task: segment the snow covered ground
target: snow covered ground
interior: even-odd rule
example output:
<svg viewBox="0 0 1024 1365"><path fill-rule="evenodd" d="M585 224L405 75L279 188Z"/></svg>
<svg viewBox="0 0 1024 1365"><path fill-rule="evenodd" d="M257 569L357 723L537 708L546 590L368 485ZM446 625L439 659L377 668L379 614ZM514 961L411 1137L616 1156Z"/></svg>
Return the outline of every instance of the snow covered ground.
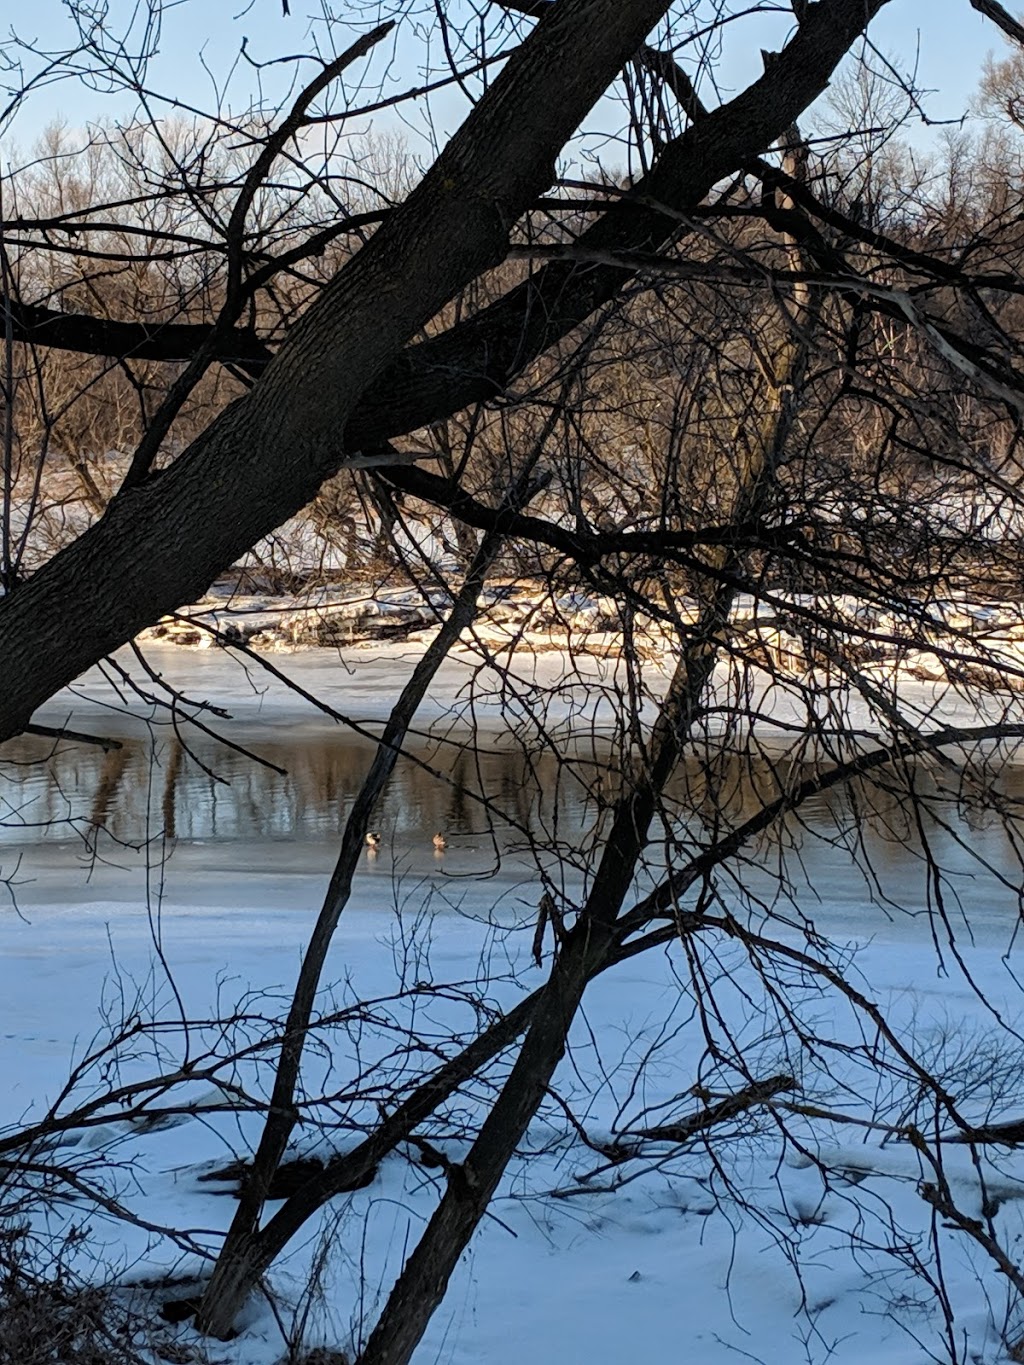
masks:
<svg viewBox="0 0 1024 1365"><path fill-rule="evenodd" d="M747 1135L728 1125L711 1153L701 1147L664 1165L642 1161L583 1180L607 1163L579 1143L553 1106L531 1131L532 1154L519 1157L415 1359L514 1365L526 1350L538 1365L636 1360L912 1362L943 1358L941 1310L933 1292L884 1250L900 1237L926 1251L931 1212L917 1192L921 1161L909 1144L833 1124L789 1119L809 1155L782 1141L770 1123ZM8 914L2 922L5 1120L24 1121L62 1084L70 1061L103 1032L97 1002L118 1018L124 998L173 1019L174 1001L155 956L145 908L122 901L76 905L71 887L64 904L34 908L28 923ZM372 1320L374 1308L436 1197L436 1176L405 1149L386 1162L370 1188L335 1200L322 1223L300 1239L273 1279L277 1310L254 1303L239 1340L216 1347L212 1359L259 1365L284 1355L283 1330L308 1311L308 1338L347 1346ZM594 987L558 1085L594 1141L643 1121L688 1113L701 1045L690 998L669 955L631 963ZM294 878L289 897L249 877L249 908L203 903L187 879L159 916L159 940L188 1013L198 1017L250 992L278 997L288 988L320 882ZM109 1164L107 1179L147 1222L191 1229L200 1245L212 1246L230 1214L230 1197L196 1177L247 1149L258 1129L254 1117L199 1114L163 1131L140 1133L114 1121L82 1139ZM939 973L926 935L903 922L860 949L856 968L906 1038L954 1035L954 1049L994 1031L991 1009L1020 1010L1003 932L988 932L969 956L983 996ZM396 986L397 921L377 878L367 876L346 918L331 963L339 999L385 994ZM439 906L430 917L431 967L437 981L469 980L485 951L530 983L537 974L525 964L528 935L497 936L465 913L493 915L493 888L470 887L459 912ZM1000 1360L1006 1287L966 1238L942 1232L944 1282L972 1360ZM90 1212L91 1247L129 1282L157 1274L195 1272L200 1262L156 1236ZM1005 1243L1015 1249L1023 1236L1024 1164L1014 1151L990 1148L984 1176L1002 1201L994 1220ZM980 1216L982 1197L967 1148L949 1147L944 1171L972 1218ZM858 1025L840 1006L808 1001L819 1030L852 1040ZM308 1304L303 1291L321 1230L330 1238L331 1257L322 1294ZM737 964L735 980L719 990L736 1023L753 1032L760 1022L737 993L751 975ZM342 1088L353 1062L336 1040L334 1073L313 1062L309 1087ZM810 1155L820 1155L841 1173L826 1182ZM166 1338L195 1344L190 1328L167 1328ZM456 1158L461 1144L432 1132L433 1141ZM491 995L516 999L509 981L494 981ZM604 1188L618 1173L637 1177L615 1192ZM311 1131L298 1150L323 1149L323 1139ZM986 1117L986 1095L974 1096L972 1117ZM140 1056L124 1072L136 1076L153 1063ZM787 1060L773 1053L763 1058L767 1075ZM809 1094L820 1098L821 1079L808 1075ZM847 1093L838 1107L866 1113Z"/></svg>
<svg viewBox="0 0 1024 1365"><path fill-rule="evenodd" d="M593 985L552 1099L533 1126L416 1357L417 1364L536 1365L759 1361L899 1365L955 1359L995 1365L1024 1331L1007 1284L976 1241L933 1215L918 1186L936 1174L896 1128L928 1119L910 1078L878 1080L872 1059L886 1052L872 1024L834 992L811 990L795 972L774 977L787 1006L819 1043L800 1049L793 1028L778 1032L779 1005L737 945L708 934L689 963L677 949L634 958ZM0 993L4 1124L31 1122L59 1093L70 1067L126 1016L163 1021L158 1043L141 1034L123 1048L117 1075L137 1079L184 1055L181 1020L244 1012L227 1038L196 1024L189 1045L266 1037L287 996L334 851L332 818L300 840L243 837L239 823L198 828L150 857L105 849L111 865L83 866L75 836L42 843L30 831L6 832L0 863L23 854L19 907L0 916ZM391 1050L391 1021L413 1023L424 1041L470 1028L469 982L493 1004L511 1004L542 978L529 959L537 892L526 861L507 855L495 874L490 849L467 831L436 858L426 837L447 815L439 803L392 814L386 848L366 859L331 955L325 1011L429 983L381 1009L378 1025L328 1030L329 1050L312 1050L305 1075L309 1110L295 1150L312 1154L353 1141L374 1103L353 1090ZM972 1123L1022 1114L1021 951L1014 939L1019 869L989 827L955 830L1007 878L1001 884L951 840L941 845L963 908L933 942L926 873L917 850L879 834L871 853L880 889L902 912L880 906L841 850L810 834L791 866L801 908L837 944L852 981L945 1081ZM230 1188L198 1178L252 1148L259 1115L207 1109L209 1084L188 1091L194 1114L152 1130L110 1119L59 1152L105 1182L145 1227L79 1203L35 1214L38 1228L88 1222L90 1237L75 1253L83 1269L130 1283L197 1275L232 1214ZM159 1326L165 1358L268 1365L285 1357L290 1333L350 1350L366 1335L408 1248L436 1201L442 1177L406 1146L385 1161L371 1186L339 1198L296 1240L232 1343L202 1344L189 1326ZM689 1115L704 1102L692 1088L737 1089L744 1079L728 1065L708 1069L708 1038L728 1057L742 1042L758 1077L791 1071L800 1088L680 1152L648 1145L646 1157L611 1168L591 1143ZM264 677L247 693L212 655L157 646L148 657L192 697L232 709L231 736L287 746L300 714L306 740L332 726ZM985 1220L1013 1260L1024 1259L1024 1158L1010 1147L941 1144L944 1178L966 1216ZM341 711L371 721L383 714L406 644L365 656L303 651L278 663ZM41 720L122 734L129 724L95 674L55 701ZM490 1092L473 1086L421 1132L454 1160ZM446 714L467 667L454 658L427 714ZM826 951L796 927L764 917L759 926L793 948ZM252 1094L266 1093L266 1067L257 1059L229 1072ZM529 662L549 682L566 663L550 654ZM317 1293L306 1289L323 1243L330 1247ZM835 1113L835 1119L791 1111L792 1100ZM766 872L743 874L755 894L769 887ZM189 1248L153 1229L189 1229ZM81 1078L78 1099L102 1080L95 1072ZM935 703L932 685L917 684L922 707ZM142 1303L169 1292L139 1288ZM217 798L241 802L238 785ZM596 681L610 665L593 659Z"/></svg>

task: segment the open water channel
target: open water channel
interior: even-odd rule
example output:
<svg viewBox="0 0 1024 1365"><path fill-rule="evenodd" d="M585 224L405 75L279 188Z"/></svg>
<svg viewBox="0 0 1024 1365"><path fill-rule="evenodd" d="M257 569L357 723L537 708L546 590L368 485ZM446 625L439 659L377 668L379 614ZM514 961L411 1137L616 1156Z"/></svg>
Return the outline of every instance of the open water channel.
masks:
<svg viewBox="0 0 1024 1365"><path fill-rule="evenodd" d="M373 752L372 741L336 727L301 719L267 728L245 723L220 727L235 749L212 737L164 724L143 730L108 716L103 728L120 749L30 737L7 745L0 757L0 875L11 878L18 906L139 898L140 887L158 888L166 901L242 907L250 903L258 877L260 902L313 909L337 852L340 832ZM496 728L470 742L466 731L424 733L412 740L374 817L382 847L366 854L356 888L359 901L390 906L407 888L432 888L447 903L484 913L507 897L529 904L538 882L530 844L546 843L545 867L562 862L561 880L569 890L580 885L599 838L602 805L614 792L614 779L602 774L599 749L563 762L550 752L528 754ZM969 814L954 800L943 802L920 823L901 794L859 791L814 797L788 825L783 862L802 910L832 932L902 936L927 919L930 856L950 874L946 888L975 933L1010 929L1018 917L1021 874L1014 828L993 811ZM700 763L683 764L669 794L677 824L691 848L708 840L717 816L722 829L749 816L789 773L785 761L736 761L719 764L711 789ZM740 882L767 896L781 862L778 840L768 840L735 873ZM999 777L1000 790L1013 801L1024 801L1024 766L1008 765ZM439 855L431 839L440 830L449 844Z"/></svg>

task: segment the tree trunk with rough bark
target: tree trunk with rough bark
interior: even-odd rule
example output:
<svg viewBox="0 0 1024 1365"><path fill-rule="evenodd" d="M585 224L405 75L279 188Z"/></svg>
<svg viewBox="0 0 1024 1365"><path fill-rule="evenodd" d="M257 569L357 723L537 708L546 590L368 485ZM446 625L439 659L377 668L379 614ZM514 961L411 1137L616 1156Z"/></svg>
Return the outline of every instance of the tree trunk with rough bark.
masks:
<svg viewBox="0 0 1024 1365"><path fill-rule="evenodd" d="M171 467L115 498L104 518L0 604L0 652L5 664L0 702L0 739L19 731L46 697L165 613L193 600L252 544L306 504L343 461L345 428L361 394L397 351L469 281L504 259L510 229L529 203L552 183L561 148L622 65L668 8L670 0L560 0L516 52L417 188L357 255L340 270L295 328L253 391L236 401Z"/></svg>
<svg viewBox="0 0 1024 1365"><path fill-rule="evenodd" d="M220 416L172 466L115 498L98 523L0 602L0 741L22 731L36 708L89 667L165 614L197 599L247 549L300 509L344 463L345 456L501 391L524 364L615 294L632 275L626 268L557 264L465 324L400 354L408 339L468 281L502 259L513 221L552 180L556 156L585 113L669 5L651 0L559 0L540 21L416 190L329 284L251 391ZM701 117L664 149L652 174L635 188L630 203L606 214L583 243L613 250L654 248L682 230L677 216L780 135L827 84L833 69L885 0L819 0L764 76L731 102ZM60 328L47 328L58 345Z"/></svg>

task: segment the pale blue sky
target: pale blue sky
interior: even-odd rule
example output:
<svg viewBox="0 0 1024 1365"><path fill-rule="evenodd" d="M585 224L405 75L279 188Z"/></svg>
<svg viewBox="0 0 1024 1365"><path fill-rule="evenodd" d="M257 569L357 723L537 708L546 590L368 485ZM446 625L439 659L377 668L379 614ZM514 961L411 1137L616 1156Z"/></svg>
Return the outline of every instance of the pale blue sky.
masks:
<svg viewBox="0 0 1024 1365"><path fill-rule="evenodd" d="M167 9L153 83L189 103L210 107L212 83L198 57L201 48L208 68L220 79L229 68L245 36L253 56L265 59L305 49L311 20L322 38L326 30L314 20L321 6L308 0L292 0L292 17L283 18L278 0L188 0ZM969 0L892 0L873 25L870 33L883 51L908 71L917 60L919 85L936 92L927 98L928 113L935 119L958 118L967 108L988 51L1001 55L1007 50L997 29L970 7ZM19 120L13 136L23 149L47 122L61 116L74 126L95 118L123 116L126 105L99 92L63 82L35 95ZM761 72L759 46L778 46L793 19L789 11L742 22L730 29L721 74L725 95ZM72 29L61 0L35 0L19 7L9 24L23 36L36 38L43 47L56 48L69 41ZM391 68L397 84L416 84L424 50L409 20L405 22ZM339 48L374 24L379 6L369 1L334 6L353 20L352 28L337 28L334 39ZM456 92L435 103L439 133L448 133L466 109ZM236 109L244 107L254 87L254 74L243 65L236 68L231 101ZM129 13L135 0L109 0L112 15ZM271 87L282 80L282 68L275 68L266 76ZM431 58L439 67L443 55L436 44ZM462 0L449 0L448 10L461 8ZM424 7L424 19L432 19L433 4Z"/></svg>

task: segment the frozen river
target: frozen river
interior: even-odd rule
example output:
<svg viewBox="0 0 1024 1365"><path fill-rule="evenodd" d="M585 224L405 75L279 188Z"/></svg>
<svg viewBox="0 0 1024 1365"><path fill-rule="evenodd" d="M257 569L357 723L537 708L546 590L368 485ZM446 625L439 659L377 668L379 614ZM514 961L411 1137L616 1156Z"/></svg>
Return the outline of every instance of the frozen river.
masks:
<svg viewBox="0 0 1024 1365"><path fill-rule="evenodd" d="M0 867L20 912L0 915L4 1120L18 1122L63 1086L69 1066L126 1009L152 1018L220 1018L241 1000L283 1010L352 802L372 754L372 740L292 709L210 721L235 748L203 734L76 707L70 724L121 741L118 749L32 736L5 746L0 763ZM743 1188L799 1239L800 1282L764 1228L711 1190L700 1153L670 1177L656 1171L619 1194L533 1203L536 1191L566 1184L594 1158L553 1143L550 1113L533 1134L548 1164L512 1169L493 1221L483 1227L417 1360L509 1364L521 1354L523 1321L538 1365L577 1359L613 1365L632 1354L669 1361L683 1335L708 1365L744 1357L784 1365L795 1358L889 1365L940 1357L938 1313L896 1310L920 1287L881 1253L848 1255L877 1190L884 1223L870 1234L884 1247L891 1215L924 1239L932 1212L916 1195L916 1153L898 1144L853 1152L873 1167L862 1207L824 1190L816 1171L769 1145L743 1161ZM440 728L438 707L401 760L372 823L383 833L380 852L365 855L324 976L337 998L379 999L409 980L485 984L489 996L509 1002L539 977L529 952L539 890L534 848L572 893L593 866L615 778L601 774L608 746L575 738L563 763L550 752L526 753L492 715L471 744L466 727ZM721 877L724 899L742 887L790 923L771 925L773 936L808 942L794 924L803 913L835 940L860 943L851 971L902 1036L928 1047L954 1023L972 1051L992 1036L994 1018L1019 1018L1019 951L1011 952L1023 880L1013 834L991 810L967 817L952 795L918 823L900 795L855 791L809 801L782 841L767 842ZM686 1016L683 955L666 951L632 959L593 985L559 1084L597 1131L628 1122L635 1105L674 1104L700 1072L704 1033ZM255 1115L134 1136L112 1128L106 1137L121 1156L130 1149L143 1173L132 1196L152 1221L218 1229L231 1206L192 1174L257 1139ZM666 804L680 858L750 814L790 773L779 749L752 763L682 764ZM344 1205L373 1286L386 1283L435 1198L418 1165L396 1156L376 1184ZM943 1262L975 1359L998 1360L998 1279L950 1233ZM744 963L708 943L714 990L756 1042L770 1012ZM325 1339L345 1343L366 1286L340 1258L326 1312ZM255 1313L245 1333L221 1354L232 1365L276 1365L282 1356L276 1321ZM837 1000L815 994L806 1003L815 1035L857 1044L862 1024ZM999 1179L1015 1192L1000 1209L998 1233L1012 1247L1022 1235L1018 1154L1000 1154ZM174 1254L114 1227L104 1231L127 1263L171 1264ZM851 1134L840 1125L814 1132L824 1156L845 1171ZM303 1284L313 1238L298 1240L279 1282ZM939 887L968 979L946 950L950 929L928 915ZM997 781L1006 802L1024 798L1024 767L1006 766ZM973 1210L970 1158L953 1149L947 1161ZM1006 1055L1011 1094L995 1097L1016 1115L1017 1053ZM949 773L921 770L920 785L933 799ZM804 1351L807 1322L836 1348ZM315 1094L322 1055L310 1050L305 1081ZM857 1110L859 1073L850 1069L843 1104ZM986 1097L967 1093L968 1107L985 1117ZM654 840L651 873L664 861L662 840ZM515 920L526 927L517 935L490 928ZM437 855L430 838L441 829L450 843ZM774 901L781 873L792 899ZM329 1054L347 1078L344 1048ZM359 714L374 718L364 687ZM871 1074L865 1113L877 1101Z"/></svg>

